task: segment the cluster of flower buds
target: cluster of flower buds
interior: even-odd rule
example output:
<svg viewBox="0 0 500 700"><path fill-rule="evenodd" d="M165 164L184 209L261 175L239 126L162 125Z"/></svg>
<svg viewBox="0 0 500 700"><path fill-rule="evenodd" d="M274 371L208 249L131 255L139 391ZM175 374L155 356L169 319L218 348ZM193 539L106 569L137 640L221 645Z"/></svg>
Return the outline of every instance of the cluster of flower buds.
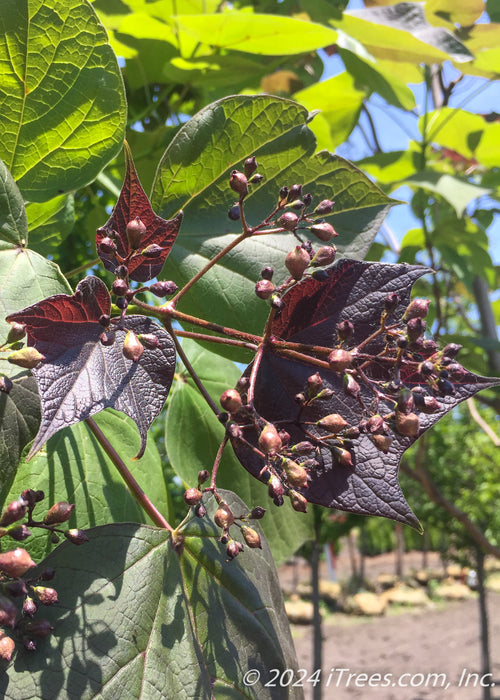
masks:
<svg viewBox="0 0 500 700"><path fill-rule="evenodd" d="M40 607L58 604L57 590L45 584L54 578L55 570L47 567L35 576L29 576L36 565L26 549L18 547L0 554L0 627L10 628L16 638L21 640L26 649L35 651L38 639L49 635L53 628L47 620L39 618L33 619ZM77 529L61 530L58 526L68 521L74 509L74 505L64 502L55 503L40 521L33 519L33 511L36 505L44 499L44 492L27 489L21 494L20 498L9 503L0 516L0 537L7 536L17 541L22 541L30 537L32 528L41 528L48 531L52 542L57 542L61 533L72 543L79 545L89 541L86 532ZM15 650L15 639L4 630L0 630L0 659L10 661ZM19 522L26 518L26 523Z"/></svg>

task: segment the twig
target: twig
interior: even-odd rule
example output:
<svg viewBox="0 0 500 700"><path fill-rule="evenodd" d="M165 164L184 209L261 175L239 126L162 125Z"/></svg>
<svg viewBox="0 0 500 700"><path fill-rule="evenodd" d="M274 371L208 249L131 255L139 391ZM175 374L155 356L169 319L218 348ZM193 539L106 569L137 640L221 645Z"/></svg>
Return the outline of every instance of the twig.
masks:
<svg viewBox="0 0 500 700"><path fill-rule="evenodd" d="M468 409L472 418L478 425L488 436L492 441L495 447L500 447L500 439L486 421L482 417L479 413L476 407L474 399L472 397L466 400Z"/></svg>

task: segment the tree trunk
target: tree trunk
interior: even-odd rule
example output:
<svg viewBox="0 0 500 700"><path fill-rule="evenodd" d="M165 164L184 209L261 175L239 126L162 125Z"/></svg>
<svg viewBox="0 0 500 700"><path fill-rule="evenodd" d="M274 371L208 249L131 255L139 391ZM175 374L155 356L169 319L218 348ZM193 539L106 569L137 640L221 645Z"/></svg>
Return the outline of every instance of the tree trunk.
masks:
<svg viewBox="0 0 500 700"><path fill-rule="evenodd" d="M319 531L317 525L315 528L315 538L313 545L311 560L312 588L313 618L313 670L322 669L322 624L320 612L319 577L319 565L321 546L319 542ZM322 686L321 682L313 685L313 700L322 700ZM320 671L320 677L322 680L322 671Z"/></svg>
<svg viewBox="0 0 500 700"><path fill-rule="evenodd" d="M491 691L489 684L492 678L490 674L491 670L489 644L489 632L486 595L484 564L484 553L480 548L476 548L476 560L478 583L478 600L479 608L480 630L481 668L481 675L484 679L482 700L491 700Z"/></svg>

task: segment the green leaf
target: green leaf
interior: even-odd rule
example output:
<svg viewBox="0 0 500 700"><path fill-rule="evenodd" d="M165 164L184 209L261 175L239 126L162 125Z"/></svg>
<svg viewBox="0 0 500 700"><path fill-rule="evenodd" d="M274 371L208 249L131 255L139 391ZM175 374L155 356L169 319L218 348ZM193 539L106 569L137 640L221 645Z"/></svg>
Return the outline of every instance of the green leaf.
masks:
<svg viewBox="0 0 500 700"><path fill-rule="evenodd" d="M200 43L224 49L231 49L244 52L268 55L292 55L312 51L336 43L337 33L328 27L308 21L276 15L235 12L225 12L211 15L178 15L175 19L178 28Z"/></svg>
<svg viewBox="0 0 500 700"><path fill-rule="evenodd" d="M478 198L491 192L491 190L469 183L467 180L458 177L431 171L424 171L415 174L399 184L405 184L413 188L419 188L436 193L445 199L450 203L460 219L469 203Z"/></svg>
<svg viewBox="0 0 500 700"><path fill-rule="evenodd" d="M0 153L18 183L25 199L33 201L44 201L91 182L103 167L118 153L122 145L126 113L124 89L116 58L107 40L106 34L90 4L79 0L48 0L41 3L36 0L3 0L0 11L0 101L1 107Z"/></svg>
<svg viewBox="0 0 500 700"><path fill-rule="evenodd" d="M430 23L435 26L447 26L454 32L457 24L463 27L471 27L477 21L484 11L484 0L426 0L425 5L425 14Z"/></svg>
<svg viewBox="0 0 500 700"><path fill-rule="evenodd" d="M125 485L114 466L85 423L81 422L63 430L48 441L46 447L27 464L21 464L13 481L0 492L0 499L3 505L19 497L22 491L28 488L45 491L45 500L36 507L35 515L41 515L53 504L59 501L74 503L75 509L69 522L69 526L83 529L112 522L150 522ZM150 497L158 509L169 519L169 501L160 457L153 441L149 441L143 458L134 462L131 458L138 452L139 438L134 422L122 414L107 409L93 418L118 452L140 485ZM33 535L23 545L37 558L43 556L50 547L47 541L47 533L33 529Z"/></svg>
<svg viewBox="0 0 500 700"><path fill-rule="evenodd" d="M423 5L415 2L404 2L396 5L355 10L344 13L340 21L332 20L334 26L361 42L373 57L394 61L416 63L440 63L451 58L458 62L470 61L473 55L448 29L432 27L426 20Z"/></svg>
<svg viewBox="0 0 500 700"><path fill-rule="evenodd" d="M28 226L24 202L21 194L14 180L5 163L0 160L0 250L11 248L17 245L21 246L27 244L28 234Z"/></svg>
<svg viewBox="0 0 500 700"><path fill-rule="evenodd" d="M42 203L27 203L26 208L30 238L30 247L43 256L57 255L58 248L72 230L74 223L74 195L64 195Z"/></svg>
<svg viewBox="0 0 500 700"><path fill-rule="evenodd" d="M315 204L324 199L335 200L334 214L329 217L339 234L335 242L340 252L350 257L361 258L365 255L393 201L348 161L324 151L315 154L315 139L307 124L309 117L305 108L293 101L267 96L237 96L223 99L207 107L185 124L173 139L159 165L152 193L153 209L163 216L184 209L183 225L161 276L183 285L241 231L241 223L228 220L227 212L234 202L235 194L229 187L230 172L235 168L242 170L245 158L255 154L264 179L245 200L246 218L252 226L263 220L275 207L281 186L302 182L305 191L313 194ZM294 236L280 234L255 237L238 246L197 283L193 290L181 300L182 310L233 327L240 327L242 317L248 320L246 331L261 334L269 306L254 295L254 287L263 266L272 265L280 282L285 273L284 258L295 242Z"/></svg>
<svg viewBox="0 0 500 700"><path fill-rule="evenodd" d="M388 184L397 182L412 175L415 171L419 169L418 164L420 157L419 147L412 141L406 151L396 151L381 153L365 158L356 162L356 165L375 179L379 184Z"/></svg>
<svg viewBox="0 0 500 700"><path fill-rule="evenodd" d="M203 469L211 470L216 453L224 435L224 429L190 379L182 374L175 385L168 407L166 425L166 440L168 456L174 470L187 487L196 486L198 472ZM279 508L273 504L267 493L267 487L255 479L241 466L229 444L225 449L217 477L217 487L234 490L251 508L259 505L267 509L265 517L260 521L267 538L277 565L285 562L304 542L313 538L312 517L293 511L289 503ZM198 375L216 403L225 390L234 387L241 373L233 363L214 354L191 341L184 341L183 346Z"/></svg>
<svg viewBox="0 0 500 700"><path fill-rule="evenodd" d="M246 549L233 561L227 563L223 546L216 541L217 530L206 518L186 527L184 551L179 556L171 546L169 532L131 524L112 525L89 530L89 543L77 548L65 542L43 562L42 568L54 567L60 605L45 609L44 616L55 628L54 634L38 643L37 654L21 650L5 674L6 697L10 699L63 697L69 700L163 698L206 700L213 698L257 698L282 700L283 687L264 687L272 670L296 669L297 664L276 571L267 543L263 540L263 551ZM255 685L244 686L245 672L256 668L261 677ZM298 700L304 696L301 688L289 688L285 697ZM237 510L246 506L232 494L224 495ZM213 497L207 505L212 517L215 506Z"/></svg>
<svg viewBox="0 0 500 700"><path fill-rule="evenodd" d="M411 110L415 108L415 98L406 81L399 76L395 64L393 70L383 67L382 63L359 55L348 50L339 49L339 53L347 70L354 77L357 88L369 94L376 92L389 103L406 110Z"/></svg>
<svg viewBox="0 0 500 700"><path fill-rule="evenodd" d="M36 381L33 376L22 376L14 379L12 388L9 393L0 392L0 491L12 479L16 470L24 448L35 436L38 430L41 415L40 402Z"/></svg>
<svg viewBox="0 0 500 700"><path fill-rule="evenodd" d="M464 110L446 107L427 114L427 140L456 151L462 155L469 158L474 157L477 146L481 140L488 123L479 115L471 113ZM420 118L419 127L423 132L424 124L424 117Z"/></svg>
<svg viewBox="0 0 500 700"><path fill-rule="evenodd" d="M314 83L307 88L296 93L293 98L306 107L309 111L320 110L322 115L328 122L330 130L330 141L327 145L329 149L333 150L347 139L356 124L363 101L366 96L365 92L356 88L354 79L347 71L321 82ZM315 132L315 120L313 120L311 128Z"/></svg>

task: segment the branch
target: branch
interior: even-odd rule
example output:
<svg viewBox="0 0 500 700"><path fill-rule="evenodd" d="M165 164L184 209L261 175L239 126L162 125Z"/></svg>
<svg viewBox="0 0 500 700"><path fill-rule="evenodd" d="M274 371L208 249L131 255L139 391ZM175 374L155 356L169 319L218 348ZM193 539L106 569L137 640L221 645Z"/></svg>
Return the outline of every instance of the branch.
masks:
<svg viewBox="0 0 500 700"><path fill-rule="evenodd" d="M486 553L490 554L496 558L500 559L500 548L490 543L484 534L473 522L465 512L460 509L443 495L422 463L425 450L425 442L421 440L416 458L416 468L413 470L405 460L401 460L401 469L404 473L415 481L421 484L425 492L432 501L441 507L455 519L461 523L466 531L476 544L483 549Z"/></svg>
<svg viewBox="0 0 500 700"><path fill-rule="evenodd" d="M478 425L488 436L492 441L495 447L500 447L500 439L486 421L482 418L477 409L473 398L469 398L466 402L471 416Z"/></svg>

